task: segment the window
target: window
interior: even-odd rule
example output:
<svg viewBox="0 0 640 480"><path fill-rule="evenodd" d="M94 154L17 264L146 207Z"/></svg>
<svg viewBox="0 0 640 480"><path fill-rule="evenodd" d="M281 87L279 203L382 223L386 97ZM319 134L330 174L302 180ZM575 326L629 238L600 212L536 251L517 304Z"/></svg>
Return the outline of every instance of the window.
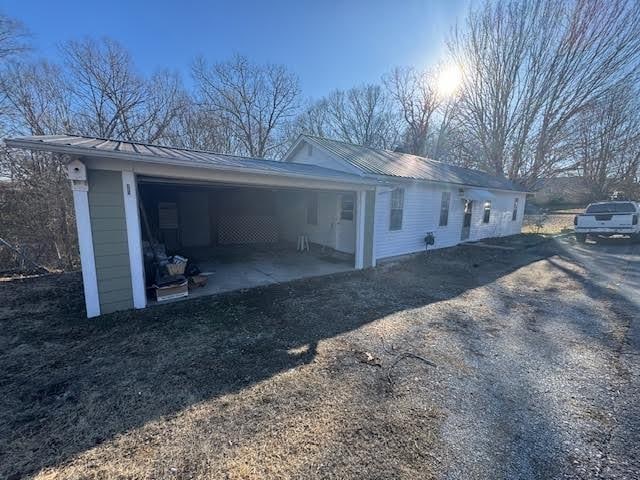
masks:
<svg viewBox="0 0 640 480"><path fill-rule="evenodd" d="M400 188L395 188L391 193L390 218L390 230L400 230L402 227L403 217L404 195L404 189Z"/></svg>
<svg viewBox="0 0 640 480"><path fill-rule="evenodd" d="M587 214L606 213L635 213L636 211L634 204L630 202L603 202L589 205L586 211Z"/></svg>
<svg viewBox="0 0 640 480"><path fill-rule="evenodd" d="M440 215L439 226L448 226L448 221L449 209L451 193L449 192L442 192L441 207Z"/></svg>
<svg viewBox="0 0 640 480"><path fill-rule="evenodd" d="M317 225L318 221L318 197L317 193L310 193L307 197L306 211L307 217L307 225Z"/></svg>
<svg viewBox="0 0 640 480"><path fill-rule="evenodd" d="M512 221L514 221L517 219L518 209L518 198L514 198L514 203L512 215Z"/></svg>
<svg viewBox="0 0 640 480"><path fill-rule="evenodd" d="M484 204L483 223L489 223L490 219L491 207L491 202L487 200Z"/></svg>
<svg viewBox="0 0 640 480"><path fill-rule="evenodd" d="M340 220L353 220L354 216L354 199L353 195L349 194L343 194L341 197L341 205Z"/></svg>

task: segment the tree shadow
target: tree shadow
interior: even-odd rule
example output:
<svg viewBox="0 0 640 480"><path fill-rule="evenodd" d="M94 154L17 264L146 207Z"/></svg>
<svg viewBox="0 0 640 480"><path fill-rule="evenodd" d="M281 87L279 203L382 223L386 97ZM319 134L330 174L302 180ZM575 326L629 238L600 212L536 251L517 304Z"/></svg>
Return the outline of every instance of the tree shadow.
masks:
<svg viewBox="0 0 640 480"><path fill-rule="evenodd" d="M446 300L492 282L524 266L555 254L551 246L512 252L456 247L370 270L299 281L199 299L139 311L107 315L94 320L84 320L79 281L66 275L39 285L38 280L0 286L0 300L6 300L10 311L0 313L3 370L0 374L3 420L0 430L0 476L19 478L68 461L78 454L155 419L170 418L191 405L244 389L282 372L313 362L320 341L354 330L393 313Z"/></svg>
<svg viewBox="0 0 640 480"><path fill-rule="evenodd" d="M424 334L437 327L446 332L448 348L458 345L457 360L471 368L452 381L458 374L450 369L426 369L418 363L403 365L402 379L425 379L428 389L442 390L436 403L451 412L441 428L442 436L447 442L446 463L438 466L447 478L555 478L596 476L607 464L611 424L607 416L612 410L610 390L622 387L607 369L618 368L620 349L637 351L640 334L631 339L619 335L637 309L640 266L636 251L615 242L603 250L586 250L559 244L556 251L539 265L549 273L542 288L536 281L535 295L526 292L528 309L517 310L526 285L518 283L510 288L496 283L487 287L491 294L491 316L469 318L474 313L450 311L440 322L430 322L422 329L412 329L387 340L398 345L410 345L415 353L426 356L432 352ZM618 438L637 438L638 422L631 389L626 404L615 417ZM633 457L633 442L626 440L616 447L617 462L612 462L622 476L629 473L629 459ZM379 475L385 466L372 461L364 476L374 478L403 477L407 471L399 465ZM612 280L621 268L626 269L626 287L611 288ZM339 446L328 450L318 464L330 464L340 455ZM588 310L596 303L605 311L596 312ZM428 461L439 461L439 453L435 451ZM586 294L594 302L580 305ZM582 351L593 362L582 363ZM593 454L594 447L603 452L603 458ZM572 296L565 287L573 287L578 295ZM623 259L619 255L633 253L633 259ZM425 446L417 454L430 455ZM573 268L577 264L586 264L587 269ZM554 286L555 278L566 280ZM590 272L599 271L596 279Z"/></svg>

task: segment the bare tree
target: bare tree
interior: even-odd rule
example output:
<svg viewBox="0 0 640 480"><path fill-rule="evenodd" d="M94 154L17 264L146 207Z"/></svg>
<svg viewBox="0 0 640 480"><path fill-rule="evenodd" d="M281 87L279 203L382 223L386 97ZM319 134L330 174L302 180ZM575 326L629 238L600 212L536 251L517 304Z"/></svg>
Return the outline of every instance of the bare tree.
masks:
<svg viewBox="0 0 640 480"><path fill-rule="evenodd" d="M405 128L403 135L403 149L408 153L424 156L428 155L428 141L433 132L434 115L442 103L443 98L437 93L435 77L432 72L426 71L420 72L408 66L408 68L396 68L386 75L383 80L386 87L399 109Z"/></svg>
<svg viewBox="0 0 640 480"><path fill-rule="evenodd" d="M620 86L603 97L579 114L575 120L575 138L572 142L575 147L575 169L591 184L593 199L606 198L616 188L628 189L631 184L637 182L640 162L640 104L637 90L628 86Z"/></svg>
<svg viewBox="0 0 640 480"><path fill-rule="evenodd" d="M30 49L28 42L28 33L22 23L0 12L0 61L6 61L22 54Z"/></svg>
<svg viewBox="0 0 640 480"><path fill-rule="evenodd" d="M43 135L74 131L72 120L73 116L69 95L69 86L65 74L57 65L44 61L33 63L10 63L0 81L0 87L4 95L7 107L6 116L11 127L10 133L19 134Z"/></svg>
<svg viewBox="0 0 640 480"><path fill-rule="evenodd" d="M217 116L224 118L231 127L240 148L238 152L254 157L269 157L281 147L282 139L281 131L286 123L298 110L300 90L298 78L281 65L256 65L249 62L245 57L236 56L232 60L211 65L202 59L195 61L192 71L200 96L202 106Z"/></svg>
<svg viewBox="0 0 640 480"><path fill-rule="evenodd" d="M372 84L352 88L348 90L335 90L326 97L312 103L298 116L289 129L289 140L301 132L341 140L346 142L379 148L391 149L396 147L399 134L399 119L393 108L391 100L381 86Z"/></svg>
<svg viewBox="0 0 640 480"><path fill-rule="evenodd" d="M480 146L485 167L494 172L531 181L567 168L566 155L571 151L569 125L576 115L618 83L628 81L637 73L640 56L640 4L631 0L584 0L580 2L565 2L557 0L543 0L536 2L515 0L489 3L469 14L465 24L454 31L448 46L452 57L465 71L460 112L461 123Z"/></svg>
<svg viewBox="0 0 640 480"><path fill-rule="evenodd" d="M145 81L144 87L145 99L143 104L131 113L132 121L128 122L129 130L128 137L139 139L149 143L170 143L171 132L190 106L191 101L182 84L181 78L174 72L163 70L152 75L150 79Z"/></svg>
<svg viewBox="0 0 640 480"><path fill-rule="evenodd" d="M176 74L166 71L158 72L148 80L138 74L128 51L115 41L106 38L99 42L89 39L81 41L69 41L62 47L68 73L70 90L75 116L74 124L76 129L82 133L101 137L152 142L161 141L185 104L185 94L180 79Z"/></svg>
<svg viewBox="0 0 640 480"><path fill-rule="evenodd" d="M235 144L232 129L226 119L217 115L209 110L200 106L191 99L187 99L187 103L178 116L169 133L168 143L179 147L233 154L238 149Z"/></svg>
<svg viewBox="0 0 640 480"><path fill-rule="evenodd" d="M381 86L369 84L343 91L337 90L330 94L326 100L326 105L332 133L342 140L353 143L372 147L390 149L395 148L398 138L398 119L387 96Z"/></svg>
<svg viewBox="0 0 640 480"><path fill-rule="evenodd" d="M128 52L116 42L108 39L98 42L91 39L80 41L69 41L62 48L71 81L71 90L76 110L78 128L84 133L107 138L121 138L133 141L133 132L137 126L132 118L132 113L142 106L146 99L143 79L135 73L132 60Z"/></svg>

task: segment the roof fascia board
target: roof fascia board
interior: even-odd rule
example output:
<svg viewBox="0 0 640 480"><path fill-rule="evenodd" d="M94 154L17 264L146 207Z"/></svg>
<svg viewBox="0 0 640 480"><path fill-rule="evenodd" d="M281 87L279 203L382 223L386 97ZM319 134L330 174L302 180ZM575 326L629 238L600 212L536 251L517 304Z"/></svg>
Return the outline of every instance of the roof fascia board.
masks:
<svg viewBox="0 0 640 480"><path fill-rule="evenodd" d="M359 184L306 177L293 177L282 175L264 175L260 172L242 171L232 171L223 169L199 168L191 165L187 166L169 164L151 163L111 158L98 158L93 157L80 157L88 169L122 171L132 171L137 174L152 177L182 180L196 180L213 183L222 183L238 185L250 185L276 187L309 188L314 189L347 191L370 190L375 187L371 185Z"/></svg>
<svg viewBox="0 0 640 480"><path fill-rule="evenodd" d="M65 154L75 157L81 157L85 160L95 158L111 160L117 159L131 162L140 165L145 164L157 166L172 165L195 170L201 172L205 171L230 172L241 174L251 173L258 176L277 177L284 177L354 186L355 185L372 188L381 183L370 178L358 179L354 182L334 180L323 177L285 172L271 172L248 168L237 168L204 164L200 165L195 165L191 162L172 159L168 158L116 151L108 151L102 152L98 150L88 151L64 145L49 145L28 140L8 139L4 141L8 147L51 152ZM95 164L90 168L99 169L112 169Z"/></svg>

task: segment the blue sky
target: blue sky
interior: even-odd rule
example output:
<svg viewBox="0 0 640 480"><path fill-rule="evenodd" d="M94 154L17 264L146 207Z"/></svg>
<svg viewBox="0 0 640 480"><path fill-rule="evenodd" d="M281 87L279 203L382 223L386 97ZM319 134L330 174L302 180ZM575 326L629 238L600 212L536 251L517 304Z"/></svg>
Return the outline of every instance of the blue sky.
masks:
<svg viewBox="0 0 640 480"><path fill-rule="evenodd" d="M336 88L345 88L367 82L375 82L392 67L398 65L429 66L443 56L445 38L456 19L463 16L471 0L370 0L262 1L128 0L0 0L0 8L5 13L22 21L32 33L37 55L56 60L57 46L63 41L88 35L95 37L107 36L118 40L130 50L139 69L146 74L162 67L181 71L188 84L189 66L194 57L201 55L212 61L224 60L237 52L257 62L282 63L299 76L304 96L317 98Z"/></svg>

